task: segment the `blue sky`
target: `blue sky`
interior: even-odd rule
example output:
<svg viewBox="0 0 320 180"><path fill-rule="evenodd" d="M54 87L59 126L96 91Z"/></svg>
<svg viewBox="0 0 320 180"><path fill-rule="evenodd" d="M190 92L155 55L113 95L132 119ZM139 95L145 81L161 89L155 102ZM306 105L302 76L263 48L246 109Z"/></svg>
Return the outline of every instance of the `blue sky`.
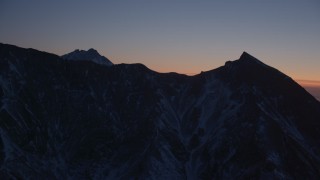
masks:
<svg viewBox="0 0 320 180"><path fill-rule="evenodd" d="M93 0L89 1L77 0L0 0L0 42L18 45L24 47L30 47L62 55L76 49L85 49L94 48L115 63L142 63L154 70L162 72L174 71L181 73L193 74L216 68L223 65L225 61L237 59L244 50L266 63L282 71L295 79L320 80L320 0L270 0L266 1L258 0L222 0L218 1L200 0L107 0L103 1Z"/></svg>

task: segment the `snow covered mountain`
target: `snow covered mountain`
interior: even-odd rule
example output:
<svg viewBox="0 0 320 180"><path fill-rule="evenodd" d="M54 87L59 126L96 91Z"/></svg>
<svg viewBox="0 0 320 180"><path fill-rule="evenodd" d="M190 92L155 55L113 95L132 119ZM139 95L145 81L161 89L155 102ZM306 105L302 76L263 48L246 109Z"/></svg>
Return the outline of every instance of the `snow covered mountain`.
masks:
<svg viewBox="0 0 320 180"><path fill-rule="evenodd" d="M0 160L0 178L5 179L224 179L320 179L320 103L289 77L244 52L238 60L226 62L222 67L193 76L188 76L172 73L157 73L140 64L124 64L109 66L102 66L89 61L62 61L59 56L30 49L25 49L10 45L0 44Z"/></svg>
<svg viewBox="0 0 320 180"><path fill-rule="evenodd" d="M114 64L111 61L105 57L100 55L95 49L92 48L87 51L83 50L79 50L77 49L74 51L69 53L62 56L61 57L66 60L87 60L95 62L95 63L110 66Z"/></svg>

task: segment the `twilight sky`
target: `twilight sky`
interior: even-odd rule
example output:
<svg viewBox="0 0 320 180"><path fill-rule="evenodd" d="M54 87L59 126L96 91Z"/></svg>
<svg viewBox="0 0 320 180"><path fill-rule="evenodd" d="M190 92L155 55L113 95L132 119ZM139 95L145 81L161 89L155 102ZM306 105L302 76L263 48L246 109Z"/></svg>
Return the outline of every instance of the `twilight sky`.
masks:
<svg viewBox="0 0 320 180"><path fill-rule="evenodd" d="M161 72L175 71L181 73L194 74L219 67L226 61L238 59L242 52L246 51L266 63L280 70L295 79L320 81L320 0L312 0L199 0L61 0L0 0L0 42L12 44L24 47L29 47L61 55L77 49L85 49L94 48L115 63L142 63L154 70Z"/></svg>

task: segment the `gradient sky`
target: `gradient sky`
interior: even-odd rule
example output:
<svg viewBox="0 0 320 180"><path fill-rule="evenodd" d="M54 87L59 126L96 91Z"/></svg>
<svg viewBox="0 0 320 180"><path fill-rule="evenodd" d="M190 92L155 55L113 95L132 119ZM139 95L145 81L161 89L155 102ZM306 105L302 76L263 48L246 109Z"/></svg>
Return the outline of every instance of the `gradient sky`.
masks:
<svg viewBox="0 0 320 180"><path fill-rule="evenodd" d="M181 73L194 74L219 67L226 61L238 59L242 52L246 51L266 63L282 71L295 79L310 80L320 80L320 0L216 0L87 0L0 0L0 42L12 44L24 47L29 47L61 55L77 49L85 49L94 48L115 63L142 63L154 70L162 72L174 71Z"/></svg>

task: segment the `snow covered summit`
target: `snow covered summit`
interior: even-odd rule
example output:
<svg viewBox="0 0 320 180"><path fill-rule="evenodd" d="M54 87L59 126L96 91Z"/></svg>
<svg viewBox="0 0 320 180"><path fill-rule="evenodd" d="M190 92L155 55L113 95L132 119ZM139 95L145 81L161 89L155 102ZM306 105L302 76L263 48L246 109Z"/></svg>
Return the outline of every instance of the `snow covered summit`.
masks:
<svg viewBox="0 0 320 180"><path fill-rule="evenodd" d="M92 48L88 50L87 51L83 50L76 49L75 51L69 53L62 56L60 56L64 59L69 60L89 60L95 62L95 63L110 66L114 65L113 64L109 59L99 54L95 49Z"/></svg>

